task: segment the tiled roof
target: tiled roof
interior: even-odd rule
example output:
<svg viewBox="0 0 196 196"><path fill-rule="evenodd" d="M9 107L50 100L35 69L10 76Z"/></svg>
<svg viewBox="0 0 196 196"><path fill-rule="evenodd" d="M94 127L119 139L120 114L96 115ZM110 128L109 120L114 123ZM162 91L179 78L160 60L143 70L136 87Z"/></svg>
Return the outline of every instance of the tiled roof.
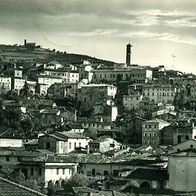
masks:
<svg viewBox="0 0 196 196"><path fill-rule="evenodd" d="M26 187L13 182L6 179L0 177L0 196L47 196L43 194L39 192L38 192Z"/></svg>
<svg viewBox="0 0 196 196"><path fill-rule="evenodd" d="M158 180L158 181L162 179L167 180L168 180L168 177L167 170L153 169L146 169L141 168L137 169L127 176L126 178L131 179L137 179L152 180Z"/></svg>

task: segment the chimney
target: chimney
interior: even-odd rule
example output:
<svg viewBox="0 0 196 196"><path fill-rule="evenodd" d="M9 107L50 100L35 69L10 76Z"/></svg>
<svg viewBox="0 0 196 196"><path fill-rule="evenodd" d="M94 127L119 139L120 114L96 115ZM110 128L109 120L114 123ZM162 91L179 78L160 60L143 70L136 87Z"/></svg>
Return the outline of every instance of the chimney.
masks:
<svg viewBox="0 0 196 196"><path fill-rule="evenodd" d="M27 41L28 40L24 39L24 46L26 46Z"/></svg>
<svg viewBox="0 0 196 196"><path fill-rule="evenodd" d="M131 43L127 44L126 49L126 65L129 66L131 65L131 47L134 47L130 44Z"/></svg>

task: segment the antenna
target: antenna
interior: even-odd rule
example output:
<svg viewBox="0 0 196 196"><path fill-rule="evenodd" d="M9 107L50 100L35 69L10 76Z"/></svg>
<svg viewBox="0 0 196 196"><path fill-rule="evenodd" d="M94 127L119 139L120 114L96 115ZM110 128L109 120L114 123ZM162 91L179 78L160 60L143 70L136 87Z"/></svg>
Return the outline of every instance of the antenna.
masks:
<svg viewBox="0 0 196 196"><path fill-rule="evenodd" d="M174 63L176 56L177 55L172 54L172 69L174 69Z"/></svg>

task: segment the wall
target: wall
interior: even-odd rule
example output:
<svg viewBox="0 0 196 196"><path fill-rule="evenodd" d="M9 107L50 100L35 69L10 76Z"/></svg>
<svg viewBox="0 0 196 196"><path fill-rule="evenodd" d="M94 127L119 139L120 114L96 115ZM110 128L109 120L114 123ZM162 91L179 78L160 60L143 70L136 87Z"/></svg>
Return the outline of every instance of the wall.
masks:
<svg viewBox="0 0 196 196"><path fill-rule="evenodd" d="M46 163L45 166L46 167L45 172L45 183L47 183L51 180L55 182L55 181L59 180L68 179L72 177L77 171L77 166L73 164L63 163L64 164L60 163ZM52 168L49 167L53 166L52 167Z"/></svg>
<svg viewBox="0 0 196 196"><path fill-rule="evenodd" d="M176 191L185 191L187 192L192 191L196 191L196 185L195 187L196 178L196 174L195 176L196 170L196 166L195 168L196 162L196 158L194 155L193 157L187 156L170 156L169 159L168 172L169 170L169 188Z"/></svg>
<svg viewBox="0 0 196 196"><path fill-rule="evenodd" d="M14 139L4 138L0 138L0 147L22 147L23 145L23 140L21 139Z"/></svg>

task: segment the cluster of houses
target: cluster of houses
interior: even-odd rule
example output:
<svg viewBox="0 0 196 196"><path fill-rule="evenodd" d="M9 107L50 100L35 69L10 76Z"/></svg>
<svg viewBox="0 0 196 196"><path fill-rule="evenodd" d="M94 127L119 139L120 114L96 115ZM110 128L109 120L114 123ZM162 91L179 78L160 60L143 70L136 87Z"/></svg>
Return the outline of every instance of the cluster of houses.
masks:
<svg viewBox="0 0 196 196"><path fill-rule="evenodd" d="M146 194L153 195L170 195L191 193L196 191L195 181L196 147L196 129L195 125L196 115L195 110L180 108L176 102L177 95L183 95L191 98L193 107L196 89L196 76L187 75L177 71L167 70L162 65L155 68L147 66L132 65L128 63L124 65L118 64L110 67L100 64L94 64L87 61L80 63L66 66L54 61L48 63L36 64L28 70L30 75L24 73L24 68L15 66L11 76L0 75L0 94L4 95L13 89L19 96L22 90L30 91L18 102L11 100L2 100L2 110L16 111L21 122L27 115L31 120L38 132L31 138L23 138L15 132L5 129L0 132L0 164L2 168L8 165L17 167L24 175L26 179L32 179L47 186L52 182L62 184L78 173L97 180L99 187L84 188L75 190L77 194L92 195L91 193L98 191L118 191L126 195L142 195ZM36 76L34 81L30 79L32 72ZM38 107L33 105L38 102Z"/></svg>

